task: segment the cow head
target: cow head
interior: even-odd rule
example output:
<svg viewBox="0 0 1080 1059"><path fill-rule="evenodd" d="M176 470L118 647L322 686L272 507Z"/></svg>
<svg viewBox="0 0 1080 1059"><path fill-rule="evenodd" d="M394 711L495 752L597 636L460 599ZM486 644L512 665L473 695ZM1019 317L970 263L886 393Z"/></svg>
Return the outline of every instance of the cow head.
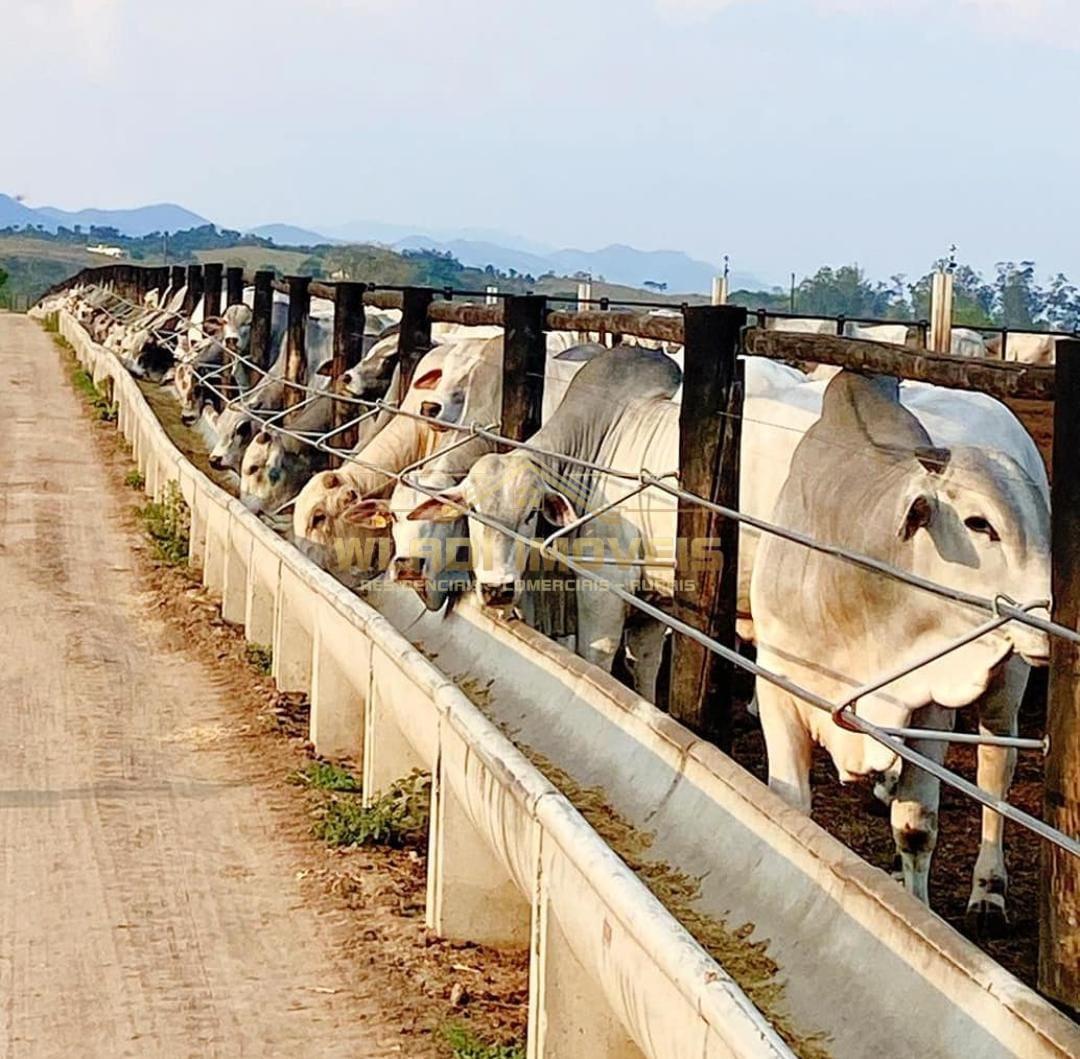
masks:
<svg viewBox="0 0 1080 1059"><path fill-rule="evenodd" d="M218 440L209 455L210 466L217 470L232 470L239 473L244 453L256 432L256 422L248 413L236 408L226 408L219 417L217 430Z"/></svg>
<svg viewBox="0 0 1080 1059"><path fill-rule="evenodd" d="M456 342L450 345L441 364L426 370L413 379L411 390L420 398L419 413L432 420L431 429L440 432L448 428L440 424L459 425L465 424L470 398L490 402L501 402L501 380L502 358L501 340L472 339Z"/></svg>
<svg viewBox="0 0 1080 1059"><path fill-rule="evenodd" d="M251 308L244 304L234 304L227 308L222 319L221 336L225 346L230 352L245 355L250 347L250 335L253 316Z"/></svg>
<svg viewBox="0 0 1080 1059"><path fill-rule="evenodd" d="M390 498L367 498L359 500L344 511L344 519L369 530L390 530L393 538L393 556L388 567L391 580L407 585L416 592L429 610L439 611L450 597L463 589L469 583L469 554L468 525L464 514L453 520L413 519L406 516L435 493L455 487L454 476L440 471L428 471L413 476L417 486L400 482Z"/></svg>
<svg viewBox="0 0 1080 1059"><path fill-rule="evenodd" d="M309 558L319 565L340 575L346 572L365 579L380 571L388 558L389 522L358 517L347 519L345 513L354 509L362 497L353 479L340 471L332 470L314 474L296 497L293 512L292 538L295 545Z"/></svg>
<svg viewBox="0 0 1080 1059"><path fill-rule="evenodd" d="M407 517L411 520L429 520L446 523L460 519L464 510L467 517L473 570L478 598L483 605L509 607L520 601L529 548L503 531L500 527L530 539L535 535L540 514L554 526L568 526L576 517L573 506L565 494L551 485L540 468L522 452L508 455L490 454L481 457L473 466L463 482L418 505Z"/></svg>
<svg viewBox="0 0 1080 1059"><path fill-rule="evenodd" d="M1050 601L1050 514L1045 490L1010 456L969 447L958 447L952 450L933 449L916 451L918 467L902 500L896 531L907 561L903 564L922 577L978 596L1004 596L1020 602ZM1014 621L984 639L998 651L1014 650L1034 665L1047 664L1049 652L1047 634ZM936 687L934 699L944 705L965 705L962 679L955 693Z"/></svg>
<svg viewBox="0 0 1080 1059"><path fill-rule="evenodd" d="M273 514L293 497L300 486L281 439L262 429L252 440L243 455L240 474L240 499L245 506L257 513Z"/></svg>

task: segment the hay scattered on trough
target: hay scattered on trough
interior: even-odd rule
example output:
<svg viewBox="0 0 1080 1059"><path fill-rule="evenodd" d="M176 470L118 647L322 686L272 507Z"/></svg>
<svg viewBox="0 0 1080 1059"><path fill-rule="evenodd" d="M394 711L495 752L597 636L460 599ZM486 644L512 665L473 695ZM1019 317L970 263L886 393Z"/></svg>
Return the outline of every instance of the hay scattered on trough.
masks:
<svg viewBox="0 0 1080 1059"><path fill-rule="evenodd" d="M697 905L701 895L701 880L649 855L655 834L635 827L611 806L602 787L584 787L558 765L519 739L517 734L490 714L494 681L483 682L465 673L452 677L459 688L496 723L529 760L573 804L592 827L706 951L729 974L800 1059L829 1059L828 1036L823 1032L806 1032L796 1027L786 1004L786 985L780 967L768 952L769 940L751 941L755 925L749 922L734 928L721 918L705 913Z"/></svg>

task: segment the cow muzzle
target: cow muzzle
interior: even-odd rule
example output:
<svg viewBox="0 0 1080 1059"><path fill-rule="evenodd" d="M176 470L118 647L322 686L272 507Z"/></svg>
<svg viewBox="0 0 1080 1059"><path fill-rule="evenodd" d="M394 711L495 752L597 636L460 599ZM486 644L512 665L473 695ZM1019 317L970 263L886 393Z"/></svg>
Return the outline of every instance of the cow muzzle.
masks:
<svg viewBox="0 0 1080 1059"><path fill-rule="evenodd" d="M414 557L395 557L392 562L392 576L393 580L414 585L418 582L422 583L424 579L423 559Z"/></svg>
<svg viewBox="0 0 1080 1059"><path fill-rule="evenodd" d="M489 607L508 607L513 605L516 599L516 586L513 581L497 583L482 583L478 585L478 590L482 603Z"/></svg>

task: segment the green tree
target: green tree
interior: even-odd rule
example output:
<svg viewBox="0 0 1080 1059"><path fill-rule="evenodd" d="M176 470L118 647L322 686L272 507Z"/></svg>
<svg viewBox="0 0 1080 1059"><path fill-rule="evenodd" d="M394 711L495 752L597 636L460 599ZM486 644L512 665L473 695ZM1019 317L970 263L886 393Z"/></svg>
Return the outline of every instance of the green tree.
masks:
<svg viewBox="0 0 1080 1059"><path fill-rule="evenodd" d="M1049 287L1042 293L1043 313L1047 322L1055 329L1074 331L1080 328L1080 291L1067 278L1064 274L1059 273L1051 279Z"/></svg>
<svg viewBox="0 0 1080 1059"><path fill-rule="evenodd" d="M823 266L812 276L806 278L799 284L796 294L796 312L812 315L830 316L844 314L851 317L875 318L902 317L908 307L904 296L903 277L895 276L891 284L869 282L861 268L855 265L845 265L837 268Z"/></svg>
<svg viewBox="0 0 1080 1059"><path fill-rule="evenodd" d="M985 281L981 274L968 265L953 265L954 308L953 319L956 325L979 327L991 327L996 323L994 315L996 293L993 286ZM950 262L944 258L938 260L931 271L909 286L912 310L916 319L927 319L930 314L930 297L933 273L949 267Z"/></svg>
<svg viewBox="0 0 1080 1059"><path fill-rule="evenodd" d="M1044 297L1035 280L1035 263L1030 261L1023 261L1018 264L1011 262L1001 262L997 264L997 272L995 285L997 316L1003 326L1018 328L1032 328L1042 312Z"/></svg>
<svg viewBox="0 0 1080 1059"><path fill-rule="evenodd" d="M6 283L8 279L8 273L2 268L0 268L0 289L2 289Z"/></svg>

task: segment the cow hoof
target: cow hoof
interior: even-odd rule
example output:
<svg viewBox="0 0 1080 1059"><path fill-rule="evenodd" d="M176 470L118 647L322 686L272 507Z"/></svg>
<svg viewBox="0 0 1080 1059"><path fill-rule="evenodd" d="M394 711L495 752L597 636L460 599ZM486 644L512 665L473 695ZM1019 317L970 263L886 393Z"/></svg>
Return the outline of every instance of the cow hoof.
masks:
<svg viewBox="0 0 1080 1059"><path fill-rule="evenodd" d="M985 898L969 902L965 920L966 932L972 937L981 940L999 939L1009 935L1009 923L1004 904L996 902L991 899Z"/></svg>

